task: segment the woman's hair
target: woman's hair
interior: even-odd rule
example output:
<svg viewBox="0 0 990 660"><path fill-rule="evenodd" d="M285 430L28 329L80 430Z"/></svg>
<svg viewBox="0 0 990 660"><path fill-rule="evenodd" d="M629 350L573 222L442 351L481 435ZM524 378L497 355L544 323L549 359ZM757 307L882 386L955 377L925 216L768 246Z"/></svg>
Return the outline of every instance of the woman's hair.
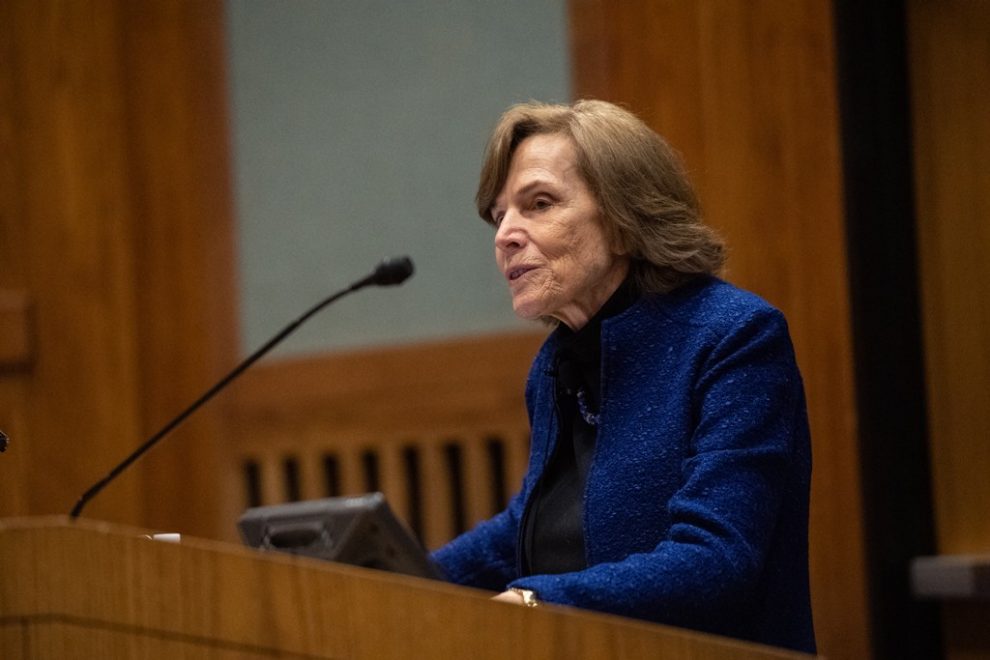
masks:
<svg viewBox="0 0 990 660"><path fill-rule="evenodd" d="M477 210L484 220L491 223L491 209L496 197L504 186L515 150L525 138L540 134L556 134L568 136L576 146L579 172L599 204L606 234L616 250L630 257L633 282L641 292L668 292L696 275L719 273L725 259L724 248L719 236L701 221L699 205L679 157L666 141L630 112L610 103L594 100L582 100L570 105L527 103L512 106L502 115L491 136L485 153L476 200Z"/></svg>

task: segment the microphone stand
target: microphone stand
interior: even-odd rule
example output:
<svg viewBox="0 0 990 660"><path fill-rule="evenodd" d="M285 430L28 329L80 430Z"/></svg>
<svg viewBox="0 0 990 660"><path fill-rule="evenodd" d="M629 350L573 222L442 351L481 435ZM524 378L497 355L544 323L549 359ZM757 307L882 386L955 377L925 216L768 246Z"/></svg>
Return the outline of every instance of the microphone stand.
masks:
<svg viewBox="0 0 990 660"><path fill-rule="evenodd" d="M250 355L187 408L147 440L104 477L88 489L79 499L69 514L71 520L78 518L86 504L119 475L203 405L299 327L304 322L330 304L348 294L370 285L398 285L413 273L412 261L407 257L385 259L376 269L375 272L328 297L311 308Z"/></svg>

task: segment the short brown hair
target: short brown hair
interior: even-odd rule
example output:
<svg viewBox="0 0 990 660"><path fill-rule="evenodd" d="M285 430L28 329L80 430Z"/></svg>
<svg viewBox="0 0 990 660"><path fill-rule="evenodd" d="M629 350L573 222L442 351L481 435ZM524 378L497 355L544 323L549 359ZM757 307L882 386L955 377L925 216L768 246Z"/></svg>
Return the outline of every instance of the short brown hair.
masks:
<svg viewBox="0 0 990 660"><path fill-rule="evenodd" d="M661 293L669 291L697 275L719 273L725 259L723 243L714 231L702 223L698 201L679 157L666 141L633 114L611 103L594 100L582 100L570 105L531 103L514 105L503 114L492 133L486 149L476 199L478 213L487 222L492 223L491 209L496 197L504 186L515 150L525 138L539 134L560 134L568 136L576 146L579 172L599 204L607 233L615 248L630 256L633 281L640 291Z"/></svg>

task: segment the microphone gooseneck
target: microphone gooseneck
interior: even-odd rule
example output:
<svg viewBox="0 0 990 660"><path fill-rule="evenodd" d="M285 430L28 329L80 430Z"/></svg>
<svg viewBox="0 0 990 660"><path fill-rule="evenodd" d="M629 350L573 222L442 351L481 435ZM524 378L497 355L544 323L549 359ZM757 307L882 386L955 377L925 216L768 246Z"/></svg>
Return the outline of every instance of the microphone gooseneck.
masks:
<svg viewBox="0 0 990 660"><path fill-rule="evenodd" d="M370 285L387 286L399 284L409 278L414 271L413 263L409 257L395 257L385 259L378 265L373 273L328 297L315 305L273 337L249 356L187 408L149 438L102 479L89 488L79 499L69 514L71 519L77 518L87 503L100 492L121 473L142 456L170 432L257 361L271 350L308 319L330 304L348 294Z"/></svg>

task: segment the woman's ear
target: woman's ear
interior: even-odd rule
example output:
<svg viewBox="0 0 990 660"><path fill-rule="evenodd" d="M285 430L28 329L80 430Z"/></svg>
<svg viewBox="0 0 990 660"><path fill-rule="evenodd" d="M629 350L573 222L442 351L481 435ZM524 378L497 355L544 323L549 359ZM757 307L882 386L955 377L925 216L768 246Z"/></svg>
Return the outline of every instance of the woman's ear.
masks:
<svg viewBox="0 0 990 660"><path fill-rule="evenodd" d="M630 257L633 251L629 243L622 235L613 228L608 228L607 230L609 239L610 249L614 255L622 257Z"/></svg>
<svg viewBox="0 0 990 660"><path fill-rule="evenodd" d="M631 242L620 228L619 223L609 218L602 202L598 199L598 221L604 231L611 253L616 256L632 256L633 248Z"/></svg>

